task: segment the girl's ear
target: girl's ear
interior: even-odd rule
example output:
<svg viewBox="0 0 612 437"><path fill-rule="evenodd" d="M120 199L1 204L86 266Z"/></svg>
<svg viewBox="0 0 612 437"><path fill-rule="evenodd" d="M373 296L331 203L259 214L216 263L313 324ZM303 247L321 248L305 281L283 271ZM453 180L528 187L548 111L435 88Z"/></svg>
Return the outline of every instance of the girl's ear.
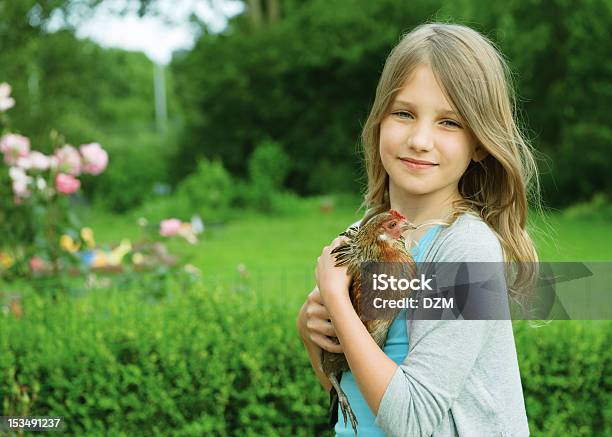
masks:
<svg viewBox="0 0 612 437"><path fill-rule="evenodd" d="M489 154L489 153L481 144L477 144L472 156L472 161L477 162L481 161L486 158Z"/></svg>

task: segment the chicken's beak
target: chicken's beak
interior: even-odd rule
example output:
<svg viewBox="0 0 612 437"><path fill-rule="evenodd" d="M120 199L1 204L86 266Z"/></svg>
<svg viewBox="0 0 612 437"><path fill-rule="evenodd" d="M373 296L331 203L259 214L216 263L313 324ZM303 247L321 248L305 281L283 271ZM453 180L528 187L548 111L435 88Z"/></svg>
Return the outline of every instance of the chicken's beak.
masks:
<svg viewBox="0 0 612 437"><path fill-rule="evenodd" d="M415 229L415 226L410 222L406 220L401 223L401 229L402 233L403 233L407 231Z"/></svg>

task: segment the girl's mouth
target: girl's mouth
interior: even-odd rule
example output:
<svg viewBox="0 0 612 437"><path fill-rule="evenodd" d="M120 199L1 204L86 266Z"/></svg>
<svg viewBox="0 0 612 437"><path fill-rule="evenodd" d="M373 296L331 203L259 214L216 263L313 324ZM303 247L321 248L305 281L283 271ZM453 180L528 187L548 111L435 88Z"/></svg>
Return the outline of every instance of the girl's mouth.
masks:
<svg viewBox="0 0 612 437"><path fill-rule="evenodd" d="M400 158L400 159L404 165L409 168L414 169L426 169L434 167L438 165L438 164L431 163L427 162L414 160L410 159Z"/></svg>

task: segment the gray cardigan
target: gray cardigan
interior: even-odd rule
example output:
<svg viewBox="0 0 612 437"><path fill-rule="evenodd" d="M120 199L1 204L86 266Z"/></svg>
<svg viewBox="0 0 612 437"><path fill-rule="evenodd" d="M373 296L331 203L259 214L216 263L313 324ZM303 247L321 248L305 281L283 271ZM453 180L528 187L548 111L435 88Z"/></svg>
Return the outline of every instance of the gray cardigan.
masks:
<svg viewBox="0 0 612 437"><path fill-rule="evenodd" d="M528 436L529 432L511 320L415 320L407 319L407 330L409 341L409 353L392 378L382 398L375 422L389 436L429 436L438 437L461 436L471 437L486 436ZM493 231L478 217L464 213L451 225L440 230L422 260L426 262L443 261L503 262L502 246Z"/></svg>

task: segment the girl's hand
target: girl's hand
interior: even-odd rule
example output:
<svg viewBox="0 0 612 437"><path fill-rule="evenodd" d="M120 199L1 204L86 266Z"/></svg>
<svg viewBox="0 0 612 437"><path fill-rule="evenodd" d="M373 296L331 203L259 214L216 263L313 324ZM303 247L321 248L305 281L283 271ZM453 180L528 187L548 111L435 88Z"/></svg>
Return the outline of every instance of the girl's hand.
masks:
<svg viewBox="0 0 612 437"><path fill-rule="evenodd" d="M335 353L342 353L342 347L338 342L335 330L331 322L329 313L323 303L318 287L315 287L308 297L302 308L298 324L302 337L327 351Z"/></svg>
<svg viewBox="0 0 612 437"><path fill-rule="evenodd" d="M325 303L325 298L333 295L342 294L348 296L349 288L351 282L351 278L348 274L347 267L335 267L336 262L335 255L331 255L331 251L345 241L345 237L336 237L329 246L324 247L321 254L317 260L317 265L315 271L316 282L321 294L323 303Z"/></svg>

